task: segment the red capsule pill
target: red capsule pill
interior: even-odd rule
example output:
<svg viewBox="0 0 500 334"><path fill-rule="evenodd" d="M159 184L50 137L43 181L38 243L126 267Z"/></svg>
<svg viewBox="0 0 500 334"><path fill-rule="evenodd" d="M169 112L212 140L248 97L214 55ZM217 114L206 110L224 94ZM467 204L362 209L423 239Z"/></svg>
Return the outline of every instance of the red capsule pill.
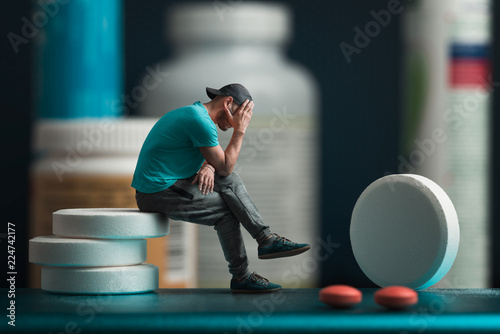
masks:
<svg viewBox="0 0 500 334"><path fill-rule="evenodd" d="M418 303L418 295L416 291L407 287L401 286L390 286L381 289L376 292L374 296L375 302L380 305L390 309L402 309Z"/></svg>
<svg viewBox="0 0 500 334"><path fill-rule="evenodd" d="M346 308L351 307L356 304L360 303L362 299L362 295L361 291L353 287L346 285L331 285L320 290L319 296L319 300L324 303L336 308Z"/></svg>

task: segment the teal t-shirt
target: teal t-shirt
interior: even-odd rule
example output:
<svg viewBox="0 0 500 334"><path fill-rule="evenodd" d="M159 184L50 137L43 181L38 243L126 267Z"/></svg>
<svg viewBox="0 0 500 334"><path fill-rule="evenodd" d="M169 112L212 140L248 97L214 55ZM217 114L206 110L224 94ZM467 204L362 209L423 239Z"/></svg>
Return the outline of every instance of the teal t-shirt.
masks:
<svg viewBox="0 0 500 334"><path fill-rule="evenodd" d="M210 147L219 145L216 126L209 116L205 107L199 101L191 105L170 111L158 120L149 133L141 149L132 182L132 187L141 192L148 193L158 192L167 189L179 179L189 178L197 172L205 160L198 147Z"/></svg>

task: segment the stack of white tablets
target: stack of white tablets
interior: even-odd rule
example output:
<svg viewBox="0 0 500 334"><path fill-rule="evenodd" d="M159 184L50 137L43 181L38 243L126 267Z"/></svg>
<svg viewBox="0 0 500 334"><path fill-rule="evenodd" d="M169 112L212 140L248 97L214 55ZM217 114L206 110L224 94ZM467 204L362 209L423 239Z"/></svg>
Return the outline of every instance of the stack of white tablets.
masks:
<svg viewBox="0 0 500 334"><path fill-rule="evenodd" d="M147 257L147 238L163 237L169 233L169 225L167 216L157 213L147 213L134 209L67 209L53 212L53 235L36 237L29 241L29 262L42 265L41 276L41 288L49 292L69 294L124 294L148 292L157 289L159 285L158 267L145 262Z"/></svg>

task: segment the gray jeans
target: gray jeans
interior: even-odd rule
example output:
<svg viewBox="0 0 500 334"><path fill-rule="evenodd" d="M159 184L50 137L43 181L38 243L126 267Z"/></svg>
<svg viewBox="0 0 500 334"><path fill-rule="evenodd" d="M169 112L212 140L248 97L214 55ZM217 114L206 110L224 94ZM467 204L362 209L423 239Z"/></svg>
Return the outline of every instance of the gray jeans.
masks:
<svg viewBox="0 0 500 334"><path fill-rule="evenodd" d="M191 184L194 178L178 180L170 187L163 191L155 193L136 193L136 199L138 207L141 211L166 213L170 219L185 221L204 225L213 226L217 233L225 258L229 264L229 272L235 277L243 277L249 274L247 256L240 228L240 223L258 243L263 242L271 233L268 226L264 224L256 207L249 195L240 177L233 173L225 178L215 174L213 194L203 195L196 185Z"/></svg>

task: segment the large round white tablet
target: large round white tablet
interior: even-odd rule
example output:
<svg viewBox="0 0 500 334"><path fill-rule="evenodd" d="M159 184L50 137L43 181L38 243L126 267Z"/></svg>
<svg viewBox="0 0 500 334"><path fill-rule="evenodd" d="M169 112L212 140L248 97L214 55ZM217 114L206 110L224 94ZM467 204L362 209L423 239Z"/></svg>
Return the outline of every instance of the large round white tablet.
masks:
<svg viewBox="0 0 500 334"><path fill-rule="evenodd" d="M93 208L91 209L66 209L57 211L53 213L53 234L58 236L92 238L129 239L150 238L163 237L169 233L169 221L166 215L159 213L142 212L137 209L119 209Z"/></svg>
<svg viewBox="0 0 500 334"><path fill-rule="evenodd" d="M66 267L57 267L43 266L41 272L41 288L46 291L55 293L70 294L125 294L149 292L159 288L159 274L158 267L151 264L144 263L139 265L112 267L78 267L74 268Z"/></svg>
<svg viewBox="0 0 500 334"><path fill-rule="evenodd" d="M29 240L29 261L34 264L53 266L112 266L135 265L147 261L147 241L144 239L126 239L122 240L114 239L82 239L52 236L40 236Z"/></svg>
<svg viewBox="0 0 500 334"><path fill-rule="evenodd" d="M380 286L402 285L415 289L424 289L437 283L450 269L455 259L458 249L460 236L457 213L450 199L441 187L432 181L422 176L410 174L397 174L383 177L370 184L363 192L356 203L351 217L350 235L353 253L358 264L367 277Z"/></svg>

